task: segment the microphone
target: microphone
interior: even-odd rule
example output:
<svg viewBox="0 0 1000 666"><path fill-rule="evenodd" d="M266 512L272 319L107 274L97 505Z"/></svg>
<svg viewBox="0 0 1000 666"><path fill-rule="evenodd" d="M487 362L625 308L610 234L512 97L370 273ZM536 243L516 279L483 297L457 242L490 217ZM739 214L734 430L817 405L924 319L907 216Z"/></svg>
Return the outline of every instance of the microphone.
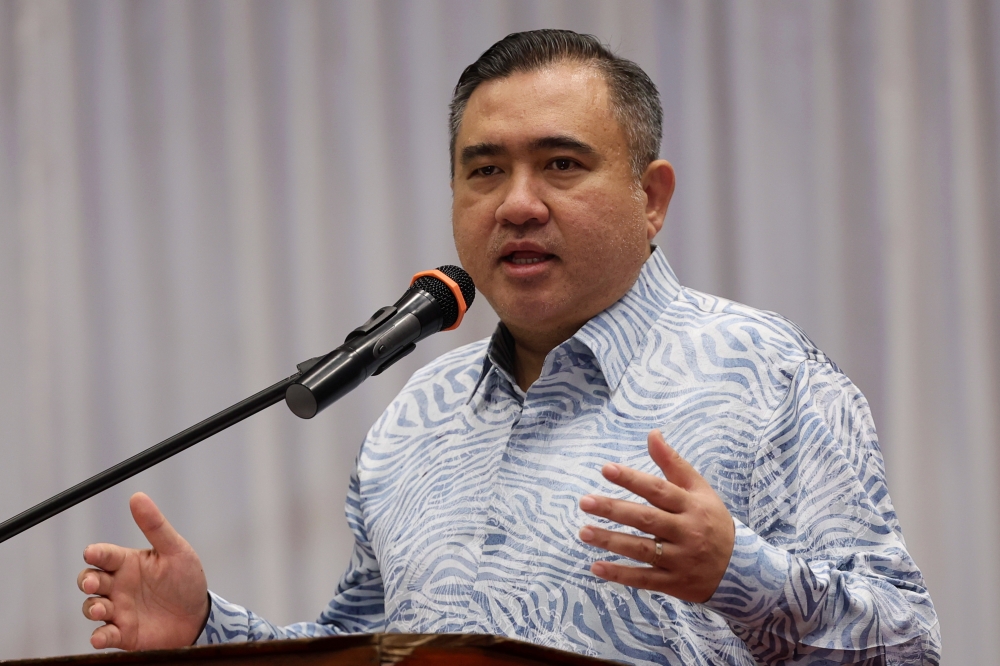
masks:
<svg viewBox="0 0 1000 666"><path fill-rule="evenodd" d="M414 350L417 342L438 331L456 329L475 298L475 286L470 276L459 266L447 265L434 270L417 273L411 281L410 287L394 305L381 308L367 321L348 335L344 344L320 359L312 359L299 366L302 371L301 377L286 389L285 400L292 413L307 420L355 388L370 376L377 375Z"/></svg>

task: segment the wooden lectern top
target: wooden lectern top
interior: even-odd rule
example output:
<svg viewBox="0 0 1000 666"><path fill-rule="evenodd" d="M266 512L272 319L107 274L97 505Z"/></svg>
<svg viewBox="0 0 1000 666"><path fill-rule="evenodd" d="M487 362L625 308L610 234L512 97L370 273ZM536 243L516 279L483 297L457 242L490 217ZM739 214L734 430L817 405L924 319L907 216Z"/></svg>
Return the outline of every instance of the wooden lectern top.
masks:
<svg viewBox="0 0 1000 666"><path fill-rule="evenodd" d="M138 652L113 652L51 658L0 662L7 665L56 666L122 666L134 664L165 666L172 664L202 664L206 666L234 666L238 664L301 666L520 666L548 664L561 665L580 664L594 666L615 664L608 661L501 637L481 634L390 634L357 635L192 647L179 649Z"/></svg>

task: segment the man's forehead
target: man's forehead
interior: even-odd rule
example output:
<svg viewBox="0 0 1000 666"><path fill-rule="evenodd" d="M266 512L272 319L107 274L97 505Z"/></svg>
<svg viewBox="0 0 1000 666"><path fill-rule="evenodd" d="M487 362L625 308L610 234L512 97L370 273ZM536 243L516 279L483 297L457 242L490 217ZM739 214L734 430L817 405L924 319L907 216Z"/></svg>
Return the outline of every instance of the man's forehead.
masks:
<svg viewBox="0 0 1000 666"><path fill-rule="evenodd" d="M488 81L480 85L471 95L462 117L456 148L460 154L466 146L481 144L499 145L509 149L515 141L520 147L541 148L551 147L554 138L563 137L592 147L591 135L612 120L606 83L602 74L592 66L579 63L560 63L542 69L515 73L507 77Z"/></svg>

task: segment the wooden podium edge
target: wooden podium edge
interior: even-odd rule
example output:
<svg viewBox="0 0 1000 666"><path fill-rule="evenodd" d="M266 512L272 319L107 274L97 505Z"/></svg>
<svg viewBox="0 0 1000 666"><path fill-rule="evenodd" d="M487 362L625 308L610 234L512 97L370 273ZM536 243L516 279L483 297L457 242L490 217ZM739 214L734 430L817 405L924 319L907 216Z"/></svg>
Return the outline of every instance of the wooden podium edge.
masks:
<svg viewBox="0 0 1000 666"><path fill-rule="evenodd" d="M135 652L109 652L20 660L2 660L1 664L32 666L81 666L145 664L160 666L177 663L234 664L250 662L274 664L288 664L342 666L368 664L375 666L431 666L450 664L514 665L545 664L567 665L580 664L596 666L617 663L517 640L486 634L415 634L381 633L263 641Z"/></svg>
<svg viewBox="0 0 1000 666"><path fill-rule="evenodd" d="M374 654L378 652L378 638L381 634L355 634L341 636L282 640L276 640L187 647L176 649L152 650L127 652L123 651L113 651L20 660L1 660L0 664L32 666L58 666L63 665L86 666L90 664L112 664L117 665L138 664L163 664L182 661L223 661L234 658L243 659L266 658L280 654L299 655L369 647Z"/></svg>

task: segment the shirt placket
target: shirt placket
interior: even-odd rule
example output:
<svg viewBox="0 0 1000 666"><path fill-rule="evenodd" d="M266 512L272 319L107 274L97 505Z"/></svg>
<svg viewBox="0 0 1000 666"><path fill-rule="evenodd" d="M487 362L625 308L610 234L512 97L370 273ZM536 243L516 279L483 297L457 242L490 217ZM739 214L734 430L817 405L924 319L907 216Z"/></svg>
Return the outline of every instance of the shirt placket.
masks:
<svg viewBox="0 0 1000 666"><path fill-rule="evenodd" d="M525 469L515 465L514 458L524 453L524 444L537 437L547 418L537 395L545 384L552 381L553 368L560 366L559 361L565 354L560 350L554 350L543 366L542 375L526 394L515 384L507 373L500 371L506 383L505 393L520 406L510 423L509 433L495 469L483 527L478 571L473 587L474 603L469 605L465 630L516 635L519 629L531 625L528 617L510 616L511 608L526 608L517 603L497 603L497 595L516 596L516 588L529 581L511 581L509 576L497 574L512 564L504 556L503 547L512 530L523 517L515 516L510 505L515 479L522 485L532 480L524 478ZM503 607L504 611L498 615L495 609Z"/></svg>

